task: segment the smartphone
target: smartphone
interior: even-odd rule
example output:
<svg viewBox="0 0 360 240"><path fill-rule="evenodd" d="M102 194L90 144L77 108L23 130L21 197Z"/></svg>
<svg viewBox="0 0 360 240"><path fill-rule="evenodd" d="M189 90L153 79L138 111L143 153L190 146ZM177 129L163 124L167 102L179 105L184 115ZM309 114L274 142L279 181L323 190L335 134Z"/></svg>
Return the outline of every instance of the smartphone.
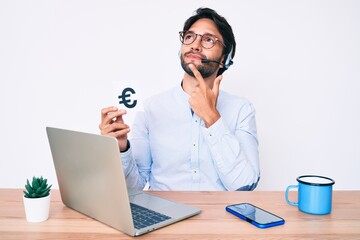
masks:
<svg viewBox="0 0 360 240"><path fill-rule="evenodd" d="M284 224L285 220L282 218L265 210L264 210L249 203L242 203L238 204L230 205L226 206L226 211L233 214L238 217L260 228L266 228Z"/></svg>

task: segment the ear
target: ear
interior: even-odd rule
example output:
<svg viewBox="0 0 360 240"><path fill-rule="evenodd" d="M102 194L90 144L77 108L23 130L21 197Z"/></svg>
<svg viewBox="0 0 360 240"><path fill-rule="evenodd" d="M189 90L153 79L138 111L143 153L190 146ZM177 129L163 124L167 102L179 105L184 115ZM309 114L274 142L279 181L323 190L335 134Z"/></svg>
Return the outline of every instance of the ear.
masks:
<svg viewBox="0 0 360 240"><path fill-rule="evenodd" d="M221 61L219 62L223 63L225 58L225 57L224 53L221 58Z"/></svg>
<svg viewBox="0 0 360 240"><path fill-rule="evenodd" d="M223 54L220 60L220 63L225 64L225 63L224 60L225 62L224 58L225 60L225 55ZM223 68L225 66L221 65L220 68Z"/></svg>

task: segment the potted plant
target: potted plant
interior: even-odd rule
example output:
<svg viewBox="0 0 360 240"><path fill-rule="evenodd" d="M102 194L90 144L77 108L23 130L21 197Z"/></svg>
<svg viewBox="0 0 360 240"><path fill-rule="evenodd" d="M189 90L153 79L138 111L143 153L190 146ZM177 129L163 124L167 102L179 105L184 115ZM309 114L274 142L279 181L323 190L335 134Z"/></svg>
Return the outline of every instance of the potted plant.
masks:
<svg viewBox="0 0 360 240"><path fill-rule="evenodd" d="M42 177L38 178L34 176L31 185L28 179L26 184L23 198L25 210L26 218L28 222L41 222L47 220L49 215L50 203L50 193L52 184L48 187L47 180Z"/></svg>

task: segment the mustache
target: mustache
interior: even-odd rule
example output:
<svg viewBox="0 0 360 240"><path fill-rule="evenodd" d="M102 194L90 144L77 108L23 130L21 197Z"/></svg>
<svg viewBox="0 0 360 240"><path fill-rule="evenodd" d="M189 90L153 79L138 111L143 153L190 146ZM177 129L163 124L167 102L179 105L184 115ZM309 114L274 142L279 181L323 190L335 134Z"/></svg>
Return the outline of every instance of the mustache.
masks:
<svg viewBox="0 0 360 240"><path fill-rule="evenodd" d="M198 57L202 58L206 59L207 57L204 55L198 52L190 51L187 52L183 55L186 56L190 54L200 56Z"/></svg>

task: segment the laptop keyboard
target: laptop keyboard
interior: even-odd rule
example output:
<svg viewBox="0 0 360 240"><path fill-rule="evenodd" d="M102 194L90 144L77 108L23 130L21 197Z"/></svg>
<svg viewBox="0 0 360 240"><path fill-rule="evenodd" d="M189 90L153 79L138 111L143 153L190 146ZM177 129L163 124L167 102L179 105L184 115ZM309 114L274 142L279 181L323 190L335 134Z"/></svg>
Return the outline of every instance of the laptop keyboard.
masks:
<svg viewBox="0 0 360 240"><path fill-rule="evenodd" d="M136 229L140 229L154 224L159 223L168 219L170 219L170 217L159 213L154 211L140 206L133 203L130 203L133 219L134 224Z"/></svg>

